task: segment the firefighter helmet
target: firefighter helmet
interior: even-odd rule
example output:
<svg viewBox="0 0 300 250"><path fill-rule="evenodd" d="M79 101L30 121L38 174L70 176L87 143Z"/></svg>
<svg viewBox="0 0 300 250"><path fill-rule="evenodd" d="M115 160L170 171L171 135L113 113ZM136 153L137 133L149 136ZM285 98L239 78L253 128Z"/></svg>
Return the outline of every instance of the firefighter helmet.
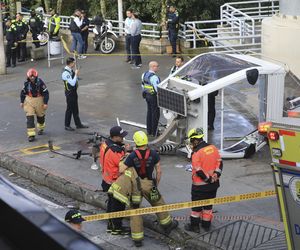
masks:
<svg viewBox="0 0 300 250"><path fill-rule="evenodd" d="M27 77L29 78L33 76L36 77L38 76L38 72L33 68L32 68L28 70L27 73Z"/></svg>
<svg viewBox="0 0 300 250"><path fill-rule="evenodd" d="M146 133L142 131L138 131L134 133L133 138L134 141L137 146L143 146L148 144L148 138L146 134L144 134Z"/></svg>
<svg viewBox="0 0 300 250"><path fill-rule="evenodd" d="M204 137L204 133L202 128L194 128L190 130L189 129L188 135L188 139L200 139Z"/></svg>

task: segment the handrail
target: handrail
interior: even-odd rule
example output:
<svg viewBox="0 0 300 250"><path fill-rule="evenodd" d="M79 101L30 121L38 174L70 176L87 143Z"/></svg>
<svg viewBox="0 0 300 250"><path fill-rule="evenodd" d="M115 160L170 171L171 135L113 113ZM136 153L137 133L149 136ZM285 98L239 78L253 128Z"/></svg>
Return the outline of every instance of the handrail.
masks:
<svg viewBox="0 0 300 250"><path fill-rule="evenodd" d="M279 0L254 0L250 1L243 1L227 3L221 6L220 7L220 20L188 21L180 24L178 36L181 39L187 42L192 42L192 48L197 48L199 39L199 35L205 38L213 43L215 49L221 49L233 50L237 45L241 46L245 46L246 43L250 51L252 47L256 51L258 46L260 46L261 20L265 17L276 14L279 9ZM162 30L160 25L156 23L143 22L143 27L141 32L143 37L149 39L158 39L168 37L168 31ZM124 23L117 20L109 20L113 25L112 30L122 37L125 34ZM70 21L70 16L61 16L61 29L68 29ZM91 31L93 27L91 24L90 31ZM45 14L45 17L50 16ZM25 15L30 13L24 13Z"/></svg>

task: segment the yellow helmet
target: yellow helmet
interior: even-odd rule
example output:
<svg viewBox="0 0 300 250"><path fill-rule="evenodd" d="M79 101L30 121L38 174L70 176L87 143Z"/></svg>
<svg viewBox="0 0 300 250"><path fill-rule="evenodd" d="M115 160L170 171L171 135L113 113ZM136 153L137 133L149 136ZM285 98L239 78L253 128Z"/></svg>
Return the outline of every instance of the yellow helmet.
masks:
<svg viewBox="0 0 300 250"><path fill-rule="evenodd" d="M137 146L143 146L148 144L148 138L146 134L144 134L146 133L142 131L138 131L134 133L133 138L134 141Z"/></svg>
<svg viewBox="0 0 300 250"><path fill-rule="evenodd" d="M189 129L188 135L188 139L200 139L204 137L203 129L201 128L194 128L190 130Z"/></svg>

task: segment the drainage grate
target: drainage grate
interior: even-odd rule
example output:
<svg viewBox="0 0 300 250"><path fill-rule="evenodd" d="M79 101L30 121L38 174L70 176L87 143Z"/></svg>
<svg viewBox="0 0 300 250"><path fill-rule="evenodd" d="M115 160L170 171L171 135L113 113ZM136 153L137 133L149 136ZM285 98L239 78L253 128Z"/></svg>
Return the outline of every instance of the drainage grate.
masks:
<svg viewBox="0 0 300 250"><path fill-rule="evenodd" d="M281 250L286 249L284 234L284 232L271 228L241 220L228 224L220 228L216 229L209 233L200 236L200 240L201 240L221 249L228 250L247 250L254 249L252 250L270 249L266 247L269 246L273 250ZM282 242L278 245L279 240ZM264 248L263 246L267 246Z"/></svg>

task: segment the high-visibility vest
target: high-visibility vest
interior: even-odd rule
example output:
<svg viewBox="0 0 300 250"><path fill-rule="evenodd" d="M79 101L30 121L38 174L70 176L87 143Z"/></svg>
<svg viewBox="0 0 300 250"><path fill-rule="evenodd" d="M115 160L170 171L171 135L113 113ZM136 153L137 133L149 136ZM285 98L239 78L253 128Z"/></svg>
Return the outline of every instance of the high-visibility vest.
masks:
<svg viewBox="0 0 300 250"><path fill-rule="evenodd" d="M157 75L153 72L147 71L143 74L142 80L143 90L144 92L152 95L156 94L156 93L155 89L150 80L152 76Z"/></svg>
<svg viewBox="0 0 300 250"><path fill-rule="evenodd" d="M219 171L220 164L221 162L221 158L218 149L213 145L208 145L200 149L192 154L192 180L194 185L205 185L207 184L202 178L197 175L198 170L202 170L207 177L208 178L213 175L214 171Z"/></svg>
<svg viewBox="0 0 300 250"><path fill-rule="evenodd" d="M78 80L75 85L75 86L70 85L67 80L63 80L64 84L65 91L68 92L74 90L76 90L78 87ZM69 71L68 69L64 68L63 72L65 72L65 71L69 73L72 79L75 77L75 72L73 71Z"/></svg>
<svg viewBox="0 0 300 250"><path fill-rule="evenodd" d="M48 25L48 30L50 34L56 34L58 33L60 28L60 24L61 18L57 15L56 14L54 15L49 18Z"/></svg>

